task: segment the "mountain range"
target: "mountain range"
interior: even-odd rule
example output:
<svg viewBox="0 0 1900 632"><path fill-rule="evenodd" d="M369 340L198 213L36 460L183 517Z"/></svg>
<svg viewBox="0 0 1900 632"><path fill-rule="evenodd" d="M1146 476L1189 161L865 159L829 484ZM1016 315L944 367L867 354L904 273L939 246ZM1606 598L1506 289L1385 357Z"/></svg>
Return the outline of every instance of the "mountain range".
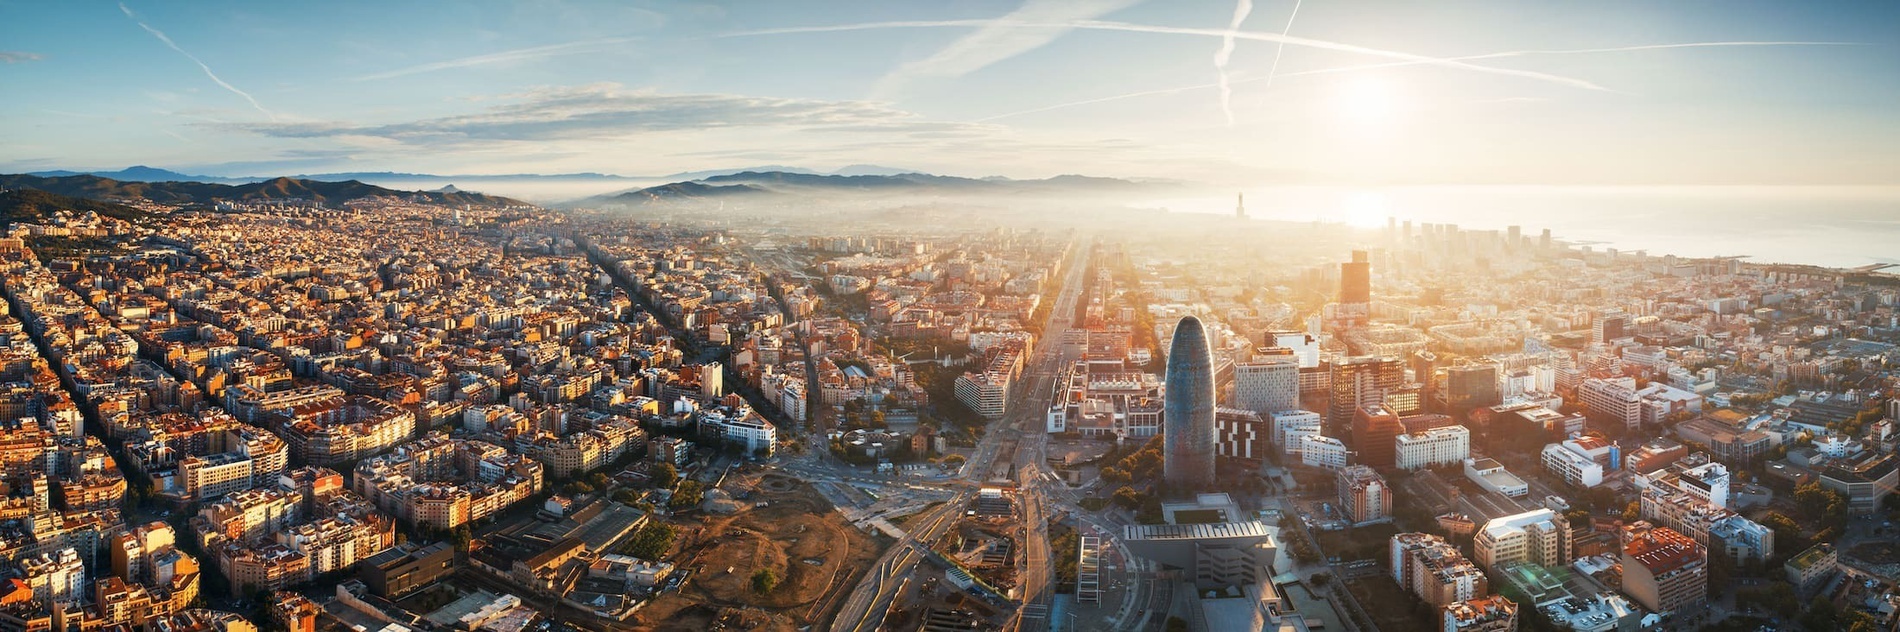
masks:
<svg viewBox="0 0 1900 632"><path fill-rule="evenodd" d="M244 201L251 200L297 198L328 204L337 204L369 197L395 197L440 204L490 206L508 206L525 204L514 199L456 190L422 191L399 191L352 180L334 182L282 177L241 184L232 184L169 180L153 181L125 181L88 174L45 177L27 174L0 175L0 189L32 189L70 197L104 201L140 198L164 204L208 205L218 200Z"/></svg>
<svg viewBox="0 0 1900 632"><path fill-rule="evenodd" d="M622 181L632 185L642 183L684 181L743 172L778 172L817 175L859 176L864 175L895 175L913 172L909 170L873 165L860 164L847 166L830 172L822 172L793 166L771 165L742 168L683 172L659 176L629 176L588 172L553 174L449 175L385 171L369 172L338 172L290 175L291 178L324 181L354 180L373 183L380 181L399 181L408 183L439 181L443 183L510 180L599 181ZM122 181L151 182L193 182L227 184L246 184L274 179L266 176L233 177L223 176L193 175L162 168L138 165L115 171L84 171L58 170L31 172L24 175L55 177L90 175Z"/></svg>
<svg viewBox="0 0 1900 632"><path fill-rule="evenodd" d="M1169 185L1161 183L1075 175L1063 175L1045 179L971 178L915 173L857 175L821 174L768 170L714 175L633 190L591 197L571 202L567 206L607 206L754 198L777 195L797 196L844 195L874 196L884 194L931 195L1012 195L1089 194L1124 192Z"/></svg>
<svg viewBox="0 0 1900 632"><path fill-rule="evenodd" d="M98 200L142 198L170 204L208 204L215 200L249 200L273 198L300 198L333 204L371 196L413 197L427 202L489 206L522 204L513 199L469 191L466 187L529 190L539 186L545 193L534 199L571 200L559 206L624 206L711 200L839 196L872 197L883 195L957 196L1000 195L1020 196L1122 193L1172 186L1178 183L1070 175L1022 180L999 177L974 178L936 175L874 165L853 165L825 173L803 168L776 165L749 169L684 172L652 179L596 173L489 175L442 175L395 172L348 172L266 178L231 178L195 175L141 165L109 172L48 171L16 175L0 175L0 188L32 188L69 196Z"/></svg>

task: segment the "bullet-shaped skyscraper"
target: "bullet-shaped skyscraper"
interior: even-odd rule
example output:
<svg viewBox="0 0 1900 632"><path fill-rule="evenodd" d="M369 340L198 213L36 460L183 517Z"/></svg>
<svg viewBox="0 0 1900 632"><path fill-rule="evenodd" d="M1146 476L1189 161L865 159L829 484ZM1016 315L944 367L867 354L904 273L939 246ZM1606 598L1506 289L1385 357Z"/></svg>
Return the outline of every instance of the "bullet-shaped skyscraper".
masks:
<svg viewBox="0 0 1900 632"><path fill-rule="evenodd" d="M1163 454L1163 480L1171 490L1179 492L1204 491L1212 488L1215 476L1216 438L1215 411L1215 388L1211 350L1206 331L1199 318L1188 316L1181 319L1175 329L1166 365Z"/></svg>

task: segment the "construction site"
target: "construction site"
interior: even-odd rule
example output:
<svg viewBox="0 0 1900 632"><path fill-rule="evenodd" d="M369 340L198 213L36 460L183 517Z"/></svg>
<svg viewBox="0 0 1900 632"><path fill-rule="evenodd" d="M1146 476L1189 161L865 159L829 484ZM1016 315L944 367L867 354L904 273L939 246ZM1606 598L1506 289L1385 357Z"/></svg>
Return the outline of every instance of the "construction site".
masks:
<svg viewBox="0 0 1900 632"><path fill-rule="evenodd" d="M719 487L733 500L722 508L728 515L706 513L694 524L682 526L675 563L689 574L676 591L662 593L637 615L636 623L657 630L797 630L827 619L888 544L849 525L808 483L777 474L730 475ZM763 569L775 578L770 592L755 591L754 574Z"/></svg>

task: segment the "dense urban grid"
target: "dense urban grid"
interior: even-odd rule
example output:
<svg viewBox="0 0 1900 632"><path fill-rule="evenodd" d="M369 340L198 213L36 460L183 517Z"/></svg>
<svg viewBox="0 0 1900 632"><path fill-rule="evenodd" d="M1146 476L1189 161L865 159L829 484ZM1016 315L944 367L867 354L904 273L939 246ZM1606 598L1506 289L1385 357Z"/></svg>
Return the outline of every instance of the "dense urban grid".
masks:
<svg viewBox="0 0 1900 632"><path fill-rule="evenodd" d="M1891 630L1900 612L1894 370L1900 359L1900 278L1884 273L1611 251L1526 232L1392 221L1376 228L1123 211L1060 218L992 209L810 210L672 205L592 211L381 196L334 204L286 197L176 206L140 200L136 218L74 208L11 224L0 242L0 389L0 556L0 630L702 630L1618 630Z"/></svg>

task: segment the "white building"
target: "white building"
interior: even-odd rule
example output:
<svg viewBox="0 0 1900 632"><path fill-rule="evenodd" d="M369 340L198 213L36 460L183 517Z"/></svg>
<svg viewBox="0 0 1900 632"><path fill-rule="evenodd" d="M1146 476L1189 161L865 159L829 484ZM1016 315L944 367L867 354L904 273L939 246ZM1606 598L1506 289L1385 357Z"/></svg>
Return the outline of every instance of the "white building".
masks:
<svg viewBox="0 0 1900 632"><path fill-rule="evenodd" d="M1276 412L1299 409L1299 366L1296 357L1291 355L1268 356L1235 366L1235 378L1234 402L1237 407L1254 411L1265 417Z"/></svg>
<svg viewBox="0 0 1900 632"><path fill-rule="evenodd" d="M1560 567L1569 565L1571 545L1569 525L1563 517L1546 508L1533 511L1491 519L1478 531L1473 540L1474 561L1484 568L1495 572L1500 565L1512 562L1529 562L1548 567Z"/></svg>
<svg viewBox="0 0 1900 632"><path fill-rule="evenodd" d="M1521 497L1529 494L1529 487L1522 479L1507 471L1501 463L1489 458L1467 459L1463 465L1467 478L1487 490L1509 497Z"/></svg>
<svg viewBox="0 0 1900 632"><path fill-rule="evenodd" d="M1401 469L1414 470L1435 465L1461 463L1470 456L1470 432L1463 426L1447 426L1416 433L1401 434L1395 437L1395 465Z"/></svg>
<svg viewBox="0 0 1900 632"><path fill-rule="evenodd" d="M1553 474L1559 476L1570 485L1583 488L1591 488L1603 483L1604 467L1589 457L1574 450L1570 442L1547 444L1542 452L1542 461L1545 468Z"/></svg>
<svg viewBox="0 0 1900 632"><path fill-rule="evenodd" d="M1586 407L1591 418L1608 423L1620 423L1629 428L1636 428L1642 421L1643 401L1636 391L1634 378L1625 377L1612 379L1586 378L1577 388L1577 396Z"/></svg>
<svg viewBox="0 0 1900 632"><path fill-rule="evenodd" d="M1284 453L1290 455L1299 453L1303 436L1319 435L1321 431L1322 419L1319 413L1305 410L1289 410L1270 413L1273 445Z"/></svg>
<svg viewBox="0 0 1900 632"><path fill-rule="evenodd" d="M1348 463L1348 449L1339 439L1316 434L1301 436L1300 452L1302 459L1302 463L1308 466L1338 469L1346 467Z"/></svg>

